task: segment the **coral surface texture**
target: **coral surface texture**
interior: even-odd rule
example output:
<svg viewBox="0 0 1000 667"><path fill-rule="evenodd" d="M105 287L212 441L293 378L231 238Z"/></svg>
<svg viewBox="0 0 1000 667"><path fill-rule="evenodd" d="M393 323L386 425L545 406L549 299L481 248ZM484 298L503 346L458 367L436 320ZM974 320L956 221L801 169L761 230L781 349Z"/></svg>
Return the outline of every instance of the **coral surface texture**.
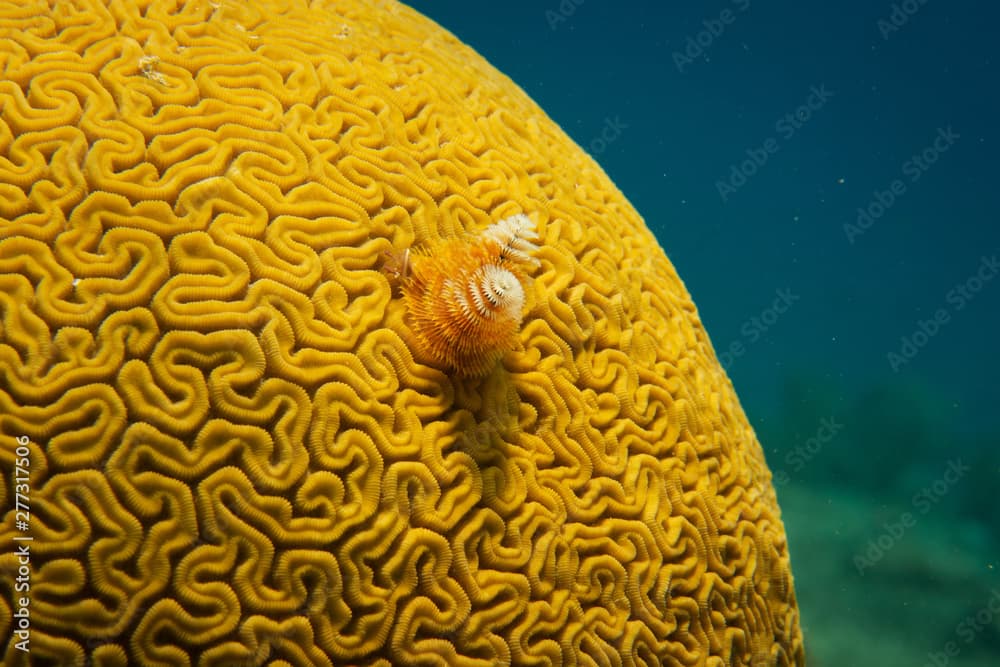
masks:
<svg viewBox="0 0 1000 667"><path fill-rule="evenodd" d="M802 665L804 658L786 539L764 454L711 347L690 297L650 230L603 172L519 88L439 26L392 0L2 1L0 5L0 626L0 659L8 665L673 665ZM475 373L458 374L427 351L387 257L481 234L499 221L524 215L537 235L522 276L488 276L483 299L514 303L512 338ZM488 311L478 296L469 296L465 310Z"/></svg>

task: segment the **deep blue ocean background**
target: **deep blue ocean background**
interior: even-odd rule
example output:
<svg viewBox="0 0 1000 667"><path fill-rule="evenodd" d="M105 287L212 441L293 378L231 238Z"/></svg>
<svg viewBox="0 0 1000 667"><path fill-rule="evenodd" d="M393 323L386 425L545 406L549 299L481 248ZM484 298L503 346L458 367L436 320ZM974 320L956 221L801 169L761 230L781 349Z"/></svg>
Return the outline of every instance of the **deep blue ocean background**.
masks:
<svg viewBox="0 0 1000 667"><path fill-rule="evenodd" d="M731 0L692 3L586 0L523 0L471 4L464 0L412 0L409 4L449 29L509 76L598 161L648 222L686 284L768 455L788 531L809 664L821 667L875 665L981 667L1000 665L1000 391L1000 201L1000 129L1000 8L996 2L939 0L810 2Z"/></svg>

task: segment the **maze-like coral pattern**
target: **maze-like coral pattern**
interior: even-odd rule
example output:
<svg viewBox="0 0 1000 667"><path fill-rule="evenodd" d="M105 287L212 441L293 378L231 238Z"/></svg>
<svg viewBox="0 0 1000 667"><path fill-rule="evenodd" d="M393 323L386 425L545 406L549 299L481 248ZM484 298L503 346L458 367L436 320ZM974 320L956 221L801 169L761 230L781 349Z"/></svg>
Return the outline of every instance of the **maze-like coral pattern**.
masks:
<svg viewBox="0 0 1000 667"><path fill-rule="evenodd" d="M33 664L96 665L802 665L803 655L786 541L763 455L680 280L644 223L602 171L515 86L439 27L392 1L0 0L0 510L0 638L5 665L27 662L12 639L16 571L14 493L15 437L30 440L30 645ZM518 348L483 379L458 379L420 362L401 302L380 267L385 253L466 233L518 212L530 214L542 234Z"/></svg>

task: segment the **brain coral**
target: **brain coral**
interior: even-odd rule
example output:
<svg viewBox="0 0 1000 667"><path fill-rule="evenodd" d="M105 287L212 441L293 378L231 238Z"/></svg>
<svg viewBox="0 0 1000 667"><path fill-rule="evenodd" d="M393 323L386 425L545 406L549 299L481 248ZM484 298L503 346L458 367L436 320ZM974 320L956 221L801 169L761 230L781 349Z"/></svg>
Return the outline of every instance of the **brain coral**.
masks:
<svg viewBox="0 0 1000 667"><path fill-rule="evenodd" d="M801 665L803 652L786 540L763 454L680 279L637 213L597 166L511 82L439 27L393 1L5 0L0 5L0 298L0 629L5 664L27 663L19 638L30 637L31 663L66 665ZM516 345L480 377L461 377L421 361L420 342L382 264L385 254L476 233L521 212L537 225L539 249L524 284L524 314Z"/></svg>

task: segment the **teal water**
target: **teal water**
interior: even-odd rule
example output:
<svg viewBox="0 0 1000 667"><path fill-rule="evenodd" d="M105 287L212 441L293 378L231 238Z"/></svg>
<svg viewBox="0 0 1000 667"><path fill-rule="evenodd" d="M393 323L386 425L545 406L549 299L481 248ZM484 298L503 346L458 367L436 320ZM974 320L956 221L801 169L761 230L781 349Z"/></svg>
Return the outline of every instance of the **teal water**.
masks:
<svg viewBox="0 0 1000 667"><path fill-rule="evenodd" d="M526 90L580 145L590 151L646 219L687 285L767 452L787 524L810 665L897 665L969 667L1000 666L1000 520L994 497L1000 478L1000 325L1000 206L997 179L1000 154L1000 49L996 35L1000 7L987 1L809 2L734 0L694 3L517 0L471 5L453 0L420 0L409 3L465 40Z"/></svg>

